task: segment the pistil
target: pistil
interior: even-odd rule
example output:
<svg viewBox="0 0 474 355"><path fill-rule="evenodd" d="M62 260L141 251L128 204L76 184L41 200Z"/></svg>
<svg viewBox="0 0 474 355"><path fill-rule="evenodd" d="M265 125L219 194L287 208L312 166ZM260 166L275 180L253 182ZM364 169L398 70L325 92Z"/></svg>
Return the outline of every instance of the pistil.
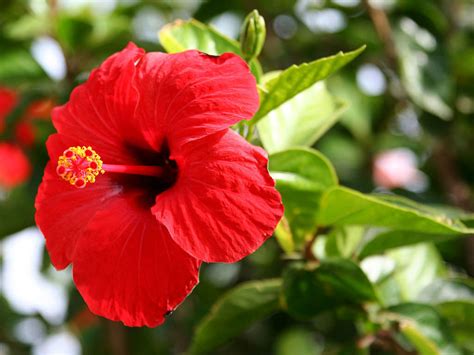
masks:
<svg viewBox="0 0 474 355"><path fill-rule="evenodd" d="M159 166L144 166L104 164L98 154L90 147L79 146L71 147L65 150L58 160L58 164L56 170L57 174L72 185L78 188L83 188L89 183L94 183L98 174L111 173L132 174L145 176L160 177L164 175L164 169Z"/></svg>
<svg viewBox="0 0 474 355"><path fill-rule="evenodd" d="M117 173L130 174L159 177L163 175L164 171L163 167L155 166L141 166L121 165L103 164L102 169L106 172Z"/></svg>

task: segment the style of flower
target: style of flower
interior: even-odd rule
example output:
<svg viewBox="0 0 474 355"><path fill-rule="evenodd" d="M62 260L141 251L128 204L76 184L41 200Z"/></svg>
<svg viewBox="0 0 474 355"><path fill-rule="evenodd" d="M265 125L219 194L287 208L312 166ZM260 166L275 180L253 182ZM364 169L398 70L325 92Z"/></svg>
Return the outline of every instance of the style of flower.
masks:
<svg viewBox="0 0 474 355"><path fill-rule="evenodd" d="M255 80L244 61L234 54L210 56L197 51L188 51L175 54L147 53L130 43L124 50L111 56L97 69L92 72L87 82L79 86L72 92L69 102L53 111L53 123L58 132L49 138L47 145L50 158L36 200L36 221L45 236L47 248L54 266L60 270L72 263L75 283L92 312L131 326L157 326L163 322L165 316L179 305L198 282L198 272L201 262L235 262L255 251L271 235L283 212L281 199L267 170L267 156L263 150L248 143L228 127L241 120L251 118L259 106Z"/></svg>

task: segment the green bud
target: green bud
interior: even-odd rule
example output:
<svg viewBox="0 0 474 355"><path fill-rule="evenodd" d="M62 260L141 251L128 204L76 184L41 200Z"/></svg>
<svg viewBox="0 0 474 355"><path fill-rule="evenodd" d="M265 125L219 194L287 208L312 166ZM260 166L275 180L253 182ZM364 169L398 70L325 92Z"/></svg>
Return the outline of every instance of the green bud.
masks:
<svg viewBox="0 0 474 355"><path fill-rule="evenodd" d="M240 42L242 53L245 59L249 61L254 58L258 57L263 47L265 41L266 33L265 22L263 17L259 15L258 10L254 10L250 13L249 13L245 19L241 29Z"/></svg>

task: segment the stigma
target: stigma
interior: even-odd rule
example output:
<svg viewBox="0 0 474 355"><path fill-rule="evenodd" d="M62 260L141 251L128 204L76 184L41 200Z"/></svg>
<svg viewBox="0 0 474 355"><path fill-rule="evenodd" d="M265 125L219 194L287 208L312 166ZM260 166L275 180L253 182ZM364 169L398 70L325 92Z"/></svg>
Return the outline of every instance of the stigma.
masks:
<svg viewBox="0 0 474 355"><path fill-rule="evenodd" d="M58 162L56 170L57 174L63 179L72 185L78 188L84 188L88 184L94 183L96 181L96 177L100 174L104 174L103 163L100 156L90 147L80 146L73 147L70 147L64 151L62 155L58 158Z"/></svg>

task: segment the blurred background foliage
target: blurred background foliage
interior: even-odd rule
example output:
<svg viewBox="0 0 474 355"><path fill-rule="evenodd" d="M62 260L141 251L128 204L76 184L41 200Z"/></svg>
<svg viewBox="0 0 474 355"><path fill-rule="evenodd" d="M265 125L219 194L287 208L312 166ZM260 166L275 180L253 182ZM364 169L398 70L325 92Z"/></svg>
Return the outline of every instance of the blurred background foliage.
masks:
<svg viewBox="0 0 474 355"><path fill-rule="evenodd" d="M0 0L0 87L14 97L14 105L3 113L0 100L0 131L0 354L178 354L188 350L218 354L474 354L474 283L474 241L456 236L473 227L474 139L474 3L470 0L242 0L170 1L106 0ZM34 198L47 158L44 141L54 130L49 118L51 107L65 102L74 87L85 80L90 70L131 41L149 51L175 51L165 37L184 43L179 27L157 34L164 25L178 19L193 18L212 25L228 37L237 39L243 18L255 7L266 20L267 38L259 60L265 74L259 79L263 88L278 74L272 71L368 45L363 53L335 75L306 89L261 119L252 138L271 153L270 166L286 204L285 220L278 227L277 236L240 263L203 265L200 284L164 325L156 329L132 329L92 316L73 286L69 272L55 272L50 265L41 236L34 226ZM197 48L220 52L217 44L193 27L185 35L197 31ZM13 166L6 164L15 153L25 158ZM282 172L295 174L301 182L285 180ZM338 178L343 185L371 195L363 195L338 186ZM311 179L319 184L316 188L300 183ZM317 228L314 216L317 212L320 224L332 228ZM330 190L321 200L321 185ZM391 196L390 191L412 200ZM7 178L21 171L13 182ZM410 214L412 210L421 211L422 216ZM295 148L301 145L319 150Z"/></svg>

